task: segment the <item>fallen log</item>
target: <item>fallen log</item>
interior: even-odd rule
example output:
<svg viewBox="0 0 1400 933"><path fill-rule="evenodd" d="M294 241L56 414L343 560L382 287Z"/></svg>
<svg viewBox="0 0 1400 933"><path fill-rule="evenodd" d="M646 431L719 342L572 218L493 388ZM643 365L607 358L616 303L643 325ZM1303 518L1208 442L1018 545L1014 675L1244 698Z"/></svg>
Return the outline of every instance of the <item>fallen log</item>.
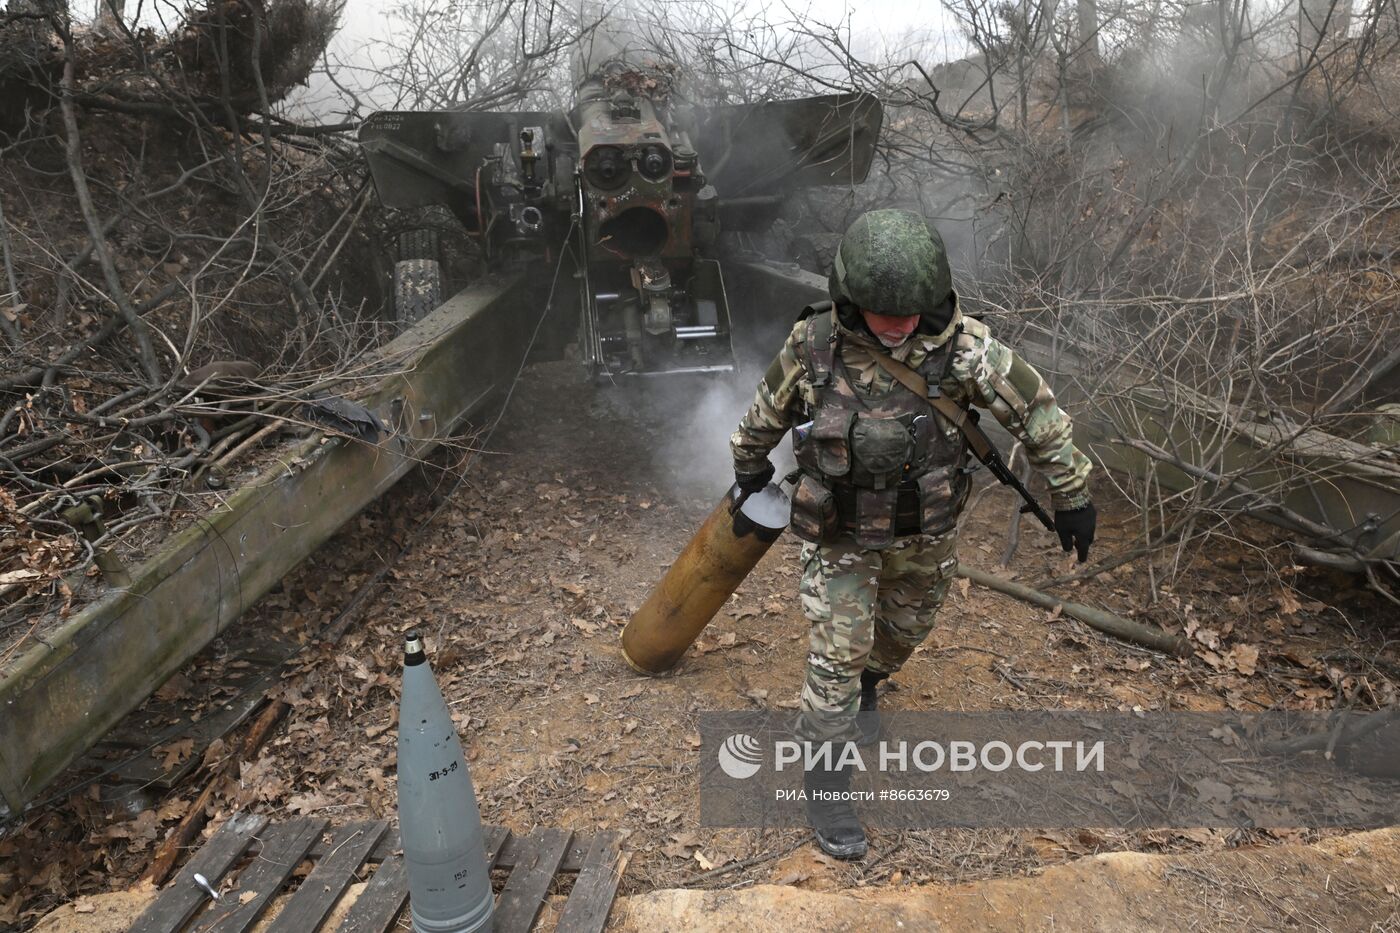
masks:
<svg viewBox="0 0 1400 933"><path fill-rule="evenodd" d="M1043 608L1052 610L1059 606L1064 615L1072 617L1101 632L1178 657L1190 657L1194 650L1187 639L1109 612L1059 598L971 567L959 566L958 574L979 585Z"/></svg>

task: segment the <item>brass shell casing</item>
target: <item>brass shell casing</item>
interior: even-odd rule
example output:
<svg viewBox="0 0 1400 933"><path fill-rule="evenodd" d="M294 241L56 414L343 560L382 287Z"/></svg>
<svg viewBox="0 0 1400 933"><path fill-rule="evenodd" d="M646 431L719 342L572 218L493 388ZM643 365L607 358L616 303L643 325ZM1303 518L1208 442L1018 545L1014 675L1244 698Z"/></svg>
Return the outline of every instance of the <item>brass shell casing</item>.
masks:
<svg viewBox="0 0 1400 933"><path fill-rule="evenodd" d="M787 499L775 484L771 486L749 498L738 511L734 507L738 490L734 486L716 506L621 633L623 657L635 671L652 676L670 671L781 534L787 523Z"/></svg>

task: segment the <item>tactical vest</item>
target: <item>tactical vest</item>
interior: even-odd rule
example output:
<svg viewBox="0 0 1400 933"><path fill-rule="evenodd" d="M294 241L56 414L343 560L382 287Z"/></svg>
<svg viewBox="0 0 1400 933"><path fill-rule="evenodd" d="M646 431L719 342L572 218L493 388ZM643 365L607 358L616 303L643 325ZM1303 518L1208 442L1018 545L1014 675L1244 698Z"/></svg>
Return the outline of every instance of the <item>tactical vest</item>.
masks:
<svg viewBox="0 0 1400 933"><path fill-rule="evenodd" d="M887 391L859 391L840 354L840 332L833 312L814 314L808 319L803 359L815 393L809 422L793 429L793 447L802 475L793 496L791 530L808 541L827 542L844 532L852 534L859 546L878 550L891 544L897 537L913 534L939 534L953 527L968 495L967 444L963 435L919 396L895 379ZM925 359L916 371L933 387L940 382L955 341L951 339Z"/></svg>

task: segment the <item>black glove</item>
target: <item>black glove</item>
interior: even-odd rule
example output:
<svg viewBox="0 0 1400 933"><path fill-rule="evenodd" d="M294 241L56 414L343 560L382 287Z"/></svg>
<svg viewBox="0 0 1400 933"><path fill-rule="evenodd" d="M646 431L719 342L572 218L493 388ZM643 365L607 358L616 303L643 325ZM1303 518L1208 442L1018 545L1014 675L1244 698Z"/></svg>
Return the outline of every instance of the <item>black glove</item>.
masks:
<svg viewBox="0 0 1400 933"><path fill-rule="evenodd" d="M1091 502L1084 506L1073 510L1056 510L1054 518L1055 527L1063 550L1068 553L1072 548L1077 550L1079 563L1085 562L1091 545L1094 539L1096 527L1096 509Z"/></svg>
<svg viewBox="0 0 1400 933"><path fill-rule="evenodd" d="M744 497L748 495L762 491L772 479L775 473L775 469L771 462L765 461L763 468L757 472L746 472L736 465L735 470L736 483Z"/></svg>

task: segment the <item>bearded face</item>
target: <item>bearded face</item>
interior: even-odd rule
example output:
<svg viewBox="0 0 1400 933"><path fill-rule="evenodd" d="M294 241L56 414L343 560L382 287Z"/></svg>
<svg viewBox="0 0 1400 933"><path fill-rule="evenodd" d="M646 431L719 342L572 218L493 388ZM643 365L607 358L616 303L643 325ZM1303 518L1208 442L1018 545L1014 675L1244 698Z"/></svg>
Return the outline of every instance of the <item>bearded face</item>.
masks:
<svg viewBox="0 0 1400 933"><path fill-rule="evenodd" d="M919 317L915 315L886 315L863 309L861 313L869 330L873 333L883 346L893 349L904 343L915 331L919 323Z"/></svg>

